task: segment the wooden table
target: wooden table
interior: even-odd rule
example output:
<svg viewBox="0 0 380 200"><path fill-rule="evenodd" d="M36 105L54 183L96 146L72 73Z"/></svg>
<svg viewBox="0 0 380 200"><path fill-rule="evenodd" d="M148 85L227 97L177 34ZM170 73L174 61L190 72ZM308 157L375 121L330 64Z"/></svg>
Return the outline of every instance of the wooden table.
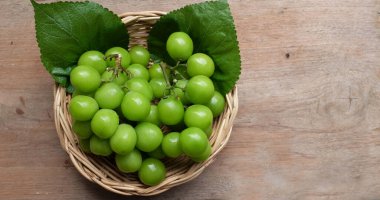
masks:
<svg viewBox="0 0 380 200"><path fill-rule="evenodd" d="M293 0L283 1L275 0L239 1L229 1L237 28L242 58L242 74L239 83L239 111L230 141L214 163L197 179L150 199L338 199L380 199L380 2L376 0ZM0 5L0 199L141 199L137 197L126 198L106 191L84 179L71 164L67 155L60 147L53 122L53 81L40 62L39 51L35 38L33 11L29 1L22 0L4 1ZM127 11L157 10L168 11L195 1L185 0L175 1L95 0L118 14Z"/></svg>

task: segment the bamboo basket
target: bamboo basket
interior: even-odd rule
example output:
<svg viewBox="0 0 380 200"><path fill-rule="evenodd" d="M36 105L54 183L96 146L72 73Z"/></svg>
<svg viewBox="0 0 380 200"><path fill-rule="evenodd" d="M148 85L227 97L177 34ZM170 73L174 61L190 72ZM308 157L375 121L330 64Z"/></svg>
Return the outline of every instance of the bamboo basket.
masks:
<svg viewBox="0 0 380 200"><path fill-rule="evenodd" d="M66 93L66 89L55 84L54 91L54 113L56 130L62 147L68 154L75 168L88 180L95 183L108 190L123 195L132 195L147 196L159 194L173 187L189 181L197 177L209 165L215 160L216 156L228 142L232 129L234 119L237 113L238 107L238 95L236 86L226 97L226 104L224 112L213 122L213 131L210 140L212 148L212 153L208 160L201 163L196 163L184 156L174 159L168 159L164 161L167 171L166 178L163 182L156 186L151 187L143 185L138 179L137 174L125 174L119 171L115 165L113 159L106 158L84 153L79 147L77 135L72 132L72 123L70 115L68 111L68 105L72 96ZM138 44L145 46L149 31L154 23L166 12L152 11L144 12L130 12L119 15L129 32L130 36L130 46Z"/></svg>

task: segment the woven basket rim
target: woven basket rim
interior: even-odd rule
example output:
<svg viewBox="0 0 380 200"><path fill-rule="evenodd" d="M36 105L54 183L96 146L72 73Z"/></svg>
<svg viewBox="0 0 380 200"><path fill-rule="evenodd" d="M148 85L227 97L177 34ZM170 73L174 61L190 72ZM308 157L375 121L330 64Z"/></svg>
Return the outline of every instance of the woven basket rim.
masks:
<svg viewBox="0 0 380 200"><path fill-rule="evenodd" d="M237 113L238 107L238 94L236 85L231 92L226 95L226 106L224 112L213 122L213 131L210 140L212 147L212 154L209 159L201 163L195 163L185 157L182 157L166 161L167 169L167 174L166 178L161 184L152 187L148 187L140 183L135 175L126 175L118 171L109 159L99 157L84 153L78 146L78 139L71 129L72 125L71 117L68 112L68 104L72 96L67 94L65 88L55 84L54 87L54 116L57 133L61 146L67 153L78 172L90 181L96 183L107 190L124 195L130 195L147 196L159 194L173 187L189 181L201 174L204 169L214 161L217 154L224 148L228 141L231 134L233 123ZM142 40L146 35L147 27L151 26L161 16L167 13L159 11L144 11L142 12L127 12L119 15L124 23L128 28L132 39L129 45L140 44L146 45Z"/></svg>

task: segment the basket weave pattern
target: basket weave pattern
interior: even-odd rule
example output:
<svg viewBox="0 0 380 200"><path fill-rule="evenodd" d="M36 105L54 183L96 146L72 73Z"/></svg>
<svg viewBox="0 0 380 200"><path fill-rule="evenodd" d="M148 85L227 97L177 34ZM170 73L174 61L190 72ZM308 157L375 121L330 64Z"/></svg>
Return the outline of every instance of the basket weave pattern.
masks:
<svg viewBox="0 0 380 200"><path fill-rule="evenodd" d="M73 164L80 173L87 179L98 184L107 190L124 195L132 195L147 196L161 193L175 186L191 180L198 176L206 167L214 161L216 155L221 151L228 141L231 133L233 122L238 110L238 98L236 86L230 93L226 95L226 106L224 112L214 121L212 134L210 138L210 142L212 147L212 153L208 160L201 163L195 163L184 156L174 159L163 160L167 169L166 179L158 185L153 187L146 186L139 182L138 177L134 174L124 174L119 171L112 160L108 158L100 157L85 153L80 149L77 136L72 132L72 121L68 109L68 103L70 102L71 96L67 94L65 88L55 85L54 92L54 108L55 124L60 143L62 147L68 154ZM160 16L164 15L167 13L156 11L148 11L144 12L130 12L119 15L123 22L128 29L130 36L130 47L139 44L145 46L149 31L154 23L158 20Z"/></svg>

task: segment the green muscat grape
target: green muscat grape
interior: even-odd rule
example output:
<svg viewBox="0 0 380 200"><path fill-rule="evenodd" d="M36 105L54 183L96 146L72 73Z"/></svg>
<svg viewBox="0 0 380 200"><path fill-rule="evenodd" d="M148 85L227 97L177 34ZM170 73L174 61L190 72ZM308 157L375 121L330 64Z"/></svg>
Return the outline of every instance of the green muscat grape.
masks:
<svg viewBox="0 0 380 200"><path fill-rule="evenodd" d="M74 121L72 128L73 132L77 134L77 136L81 139L86 139L92 136L91 126L91 122L89 121Z"/></svg>
<svg viewBox="0 0 380 200"><path fill-rule="evenodd" d="M149 73L147 68L140 64L133 64L128 67L127 66L127 70L131 73L132 78L141 78L147 80L145 81L149 81Z"/></svg>
<svg viewBox="0 0 380 200"><path fill-rule="evenodd" d="M152 78L149 83L153 91L153 94L155 98L161 98L166 95L168 94L167 85L165 79L161 78Z"/></svg>
<svg viewBox="0 0 380 200"><path fill-rule="evenodd" d="M150 56L150 55L147 49L146 49L142 46L137 45L137 46L132 47L129 51L129 52L131 59L131 64L136 64L134 63L140 64L144 66L147 66L149 62Z"/></svg>
<svg viewBox="0 0 380 200"><path fill-rule="evenodd" d="M203 75L209 77L210 77L213 75L215 68L213 60L207 55L202 53L197 53L190 56L190 57L187 61L187 73L192 77L198 75Z"/></svg>
<svg viewBox="0 0 380 200"><path fill-rule="evenodd" d="M177 80L175 84L175 88L173 89L172 93L174 93L173 95L177 96L181 101L183 105L189 105L191 103L185 94L185 92L184 91L188 82L188 80L184 79L180 79L182 80Z"/></svg>
<svg viewBox="0 0 380 200"><path fill-rule="evenodd" d="M100 138L104 139L109 138L113 135L118 127L119 123L119 118L117 114L114 110L108 109L100 109L94 116L91 121L91 128L95 135L96 135Z"/></svg>
<svg viewBox="0 0 380 200"><path fill-rule="evenodd" d="M81 139L79 140L79 144L80 148L84 151L83 152L87 153L91 153L90 146L90 138L86 138L88 139Z"/></svg>
<svg viewBox="0 0 380 200"><path fill-rule="evenodd" d="M110 83L106 83L101 86L95 93L95 99L97 102L100 108L114 109L120 106L124 96L124 92L118 84L111 82Z"/></svg>
<svg viewBox="0 0 380 200"><path fill-rule="evenodd" d="M75 67L70 73L70 80L75 89L80 91L84 93L90 93L94 91L100 86L101 82L101 78L98 72L93 68L89 66L82 65Z"/></svg>
<svg viewBox="0 0 380 200"><path fill-rule="evenodd" d="M161 146L158 147L154 150L150 152L148 152L148 155L153 158L160 159L166 158L165 157L165 155L163 151L162 150Z"/></svg>
<svg viewBox="0 0 380 200"><path fill-rule="evenodd" d="M150 111L148 116L143 120L141 121L144 122L149 122L154 124L158 126L162 125L161 124L161 122L159 118L157 105L151 105Z"/></svg>
<svg viewBox="0 0 380 200"><path fill-rule="evenodd" d="M150 78L152 79L155 78L164 78L164 75L159 63L156 63L154 64L148 69ZM170 73L170 69L166 68L166 70L165 70L167 75L171 74Z"/></svg>
<svg viewBox="0 0 380 200"><path fill-rule="evenodd" d="M87 121L92 119L92 118L98 110L99 108L97 103L96 100L90 97L81 95L79 95L72 98L69 104L69 111L73 119L79 121Z"/></svg>
<svg viewBox="0 0 380 200"><path fill-rule="evenodd" d="M157 106L158 108L158 112L159 118L161 122L167 125L174 125L179 123L183 120L184 114L184 109L183 105L180 100L179 100L175 98L168 98L166 99L161 99Z"/></svg>
<svg viewBox="0 0 380 200"><path fill-rule="evenodd" d="M148 82L145 79L141 78L133 78L129 80L124 84L124 90L125 92L129 91L133 91L138 92L142 94L148 98L150 100L154 99L153 98L153 92L152 88Z"/></svg>
<svg viewBox="0 0 380 200"><path fill-rule="evenodd" d="M116 65L116 58L109 58L110 54L111 55L115 55L115 54L119 55L119 56L121 60L121 65L123 68L127 68L130 64L131 60L129 53L127 50L121 47L112 47L106 51L105 56L108 57L106 60L107 64L107 66L111 67L115 67Z"/></svg>
<svg viewBox="0 0 380 200"><path fill-rule="evenodd" d="M202 154L206 149L208 144L208 140L206 134L200 129L196 127L189 127L181 132L179 140L182 151L188 156L191 157L198 157L202 155Z"/></svg>
<svg viewBox="0 0 380 200"><path fill-rule="evenodd" d="M137 136L137 140L136 147L140 150L144 152L150 152L154 150L159 147L162 141L163 135L162 131L161 130L157 125L147 122L140 122L135 128L135 129Z"/></svg>
<svg viewBox="0 0 380 200"><path fill-rule="evenodd" d="M180 134L181 133L175 132L169 132L171 133L166 134L163 139L161 145L163 153L167 156L173 158L175 158L181 155L182 154L182 150L179 142Z"/></svg>
<svg viewBox="0 0 380 200"><path fill-rule="evenodd" d="M186 109L184 116L184 121L187 127L197 127L201 129L205 132L207 131L212 124L213 120L213 115L211 110L206 106L197 104L198 105L192 105Z"/></svg>
<svg viewBox="0 0 380 200"><path fill-rule="evenodd" d="M133 149L132 151L124 155L119 155L118 153L115 157L116 164L119 170L125 173L130 173L138 171L140 169L142 162L142 157L140 151L136 150L138 149Z"/></svg>
<svg viewBox="0 0 380 200"><path fill-rule="evenodd" d="M105 70L107 65L105 60L104 59L104 54L98 51L94 50L89 50L91 51L87 51L81 55L78 61L78 65L85 65L93 67L94 69L98 71L99 74L102 74Z"/></svg>
<svg viewBox="0 0 380 200"><path fill-rule="evenodd" d="M124 116L127 119L133 121L140 121L144 119L149 115L150 109L151 108L149 99L141 93L133 91L129 91L124 97L122 102L121 105L122 112Z"/></svg>
<svg viewBox="0 0 380 200"><path fill-rule="evenodd" d="M185 80L190 78L190 77L187 72L187 68L186 65L179 65L175 70L174 78L178 80L182 80L181 79Z"/></svg>
<svg viewBox="0 0 380 200"><path fill-rule="evenodd" d="M108 156L112 154L112 150L109 144L109 140L107 139L102 139L95 135L93 135L90 140L90 149L93 154L101 156Z"/></svg>
<svg viewBox="0 0 380 200"><path fill-rule="evenodd" d="M137 139L136 133L134 129L131 125L127 124L120 124L115 132L110 139L110 144L111 148L115 153L123 155L128 153L132 151L135 147Z"/></svg>
<svg viewBox="0 0 380 200"><path fill-rule="evenodd" d="M209 142L206 149L200 156L195 157L191 157L192 160L196 162L202 162L208 159L210 156L212 152L211 146Z"/></svg>
<svg viewBox="0 0 380 200"><path fill-rule="evenodd" d="M166 173L166 169L164 165L160 160L153 158L146 158L142 163L140 168L138 172L138 176L141 182L146 185L150 186L154 186L159 184L160 183L165 179Z"/></svg>
<svg viewBox="0 0 380 200"><path fill-rule="evenodd" d="M123 72L118 73L118 75L113 75L113 72L111 71L106 71L102 74L101 79L104 82L113 82L119 85L123 85L128 79L127 75Z"/></svg>
<svg viewBox="0 0 380 200"><path fill-rule="evenodd" d="M219 116L223 111L225 106L225 98L217 91L215 91L212 97L208 103L204 105L206 105L212 111L213 115L214 118Z"/></svg>
<svg viewBox="0 0 380 200"><path fill-rule="evenodd" d="M169 55L173 60L178 61L185 61L192 55L193 51L193 42L189 35L183 32L173 32L169 37L166 43L166 49Z"/></svg>
<svg viewBox="0 0 380 200"><path fill-rule="evenodd" d="M214 87L213 83L210 78L207 77L202 75L198 75L193 77L188 81L188 82L186 86L185 93L186 96L192 103L197 104L205 104L209 102L212 97L214 93Z"/></svg>

